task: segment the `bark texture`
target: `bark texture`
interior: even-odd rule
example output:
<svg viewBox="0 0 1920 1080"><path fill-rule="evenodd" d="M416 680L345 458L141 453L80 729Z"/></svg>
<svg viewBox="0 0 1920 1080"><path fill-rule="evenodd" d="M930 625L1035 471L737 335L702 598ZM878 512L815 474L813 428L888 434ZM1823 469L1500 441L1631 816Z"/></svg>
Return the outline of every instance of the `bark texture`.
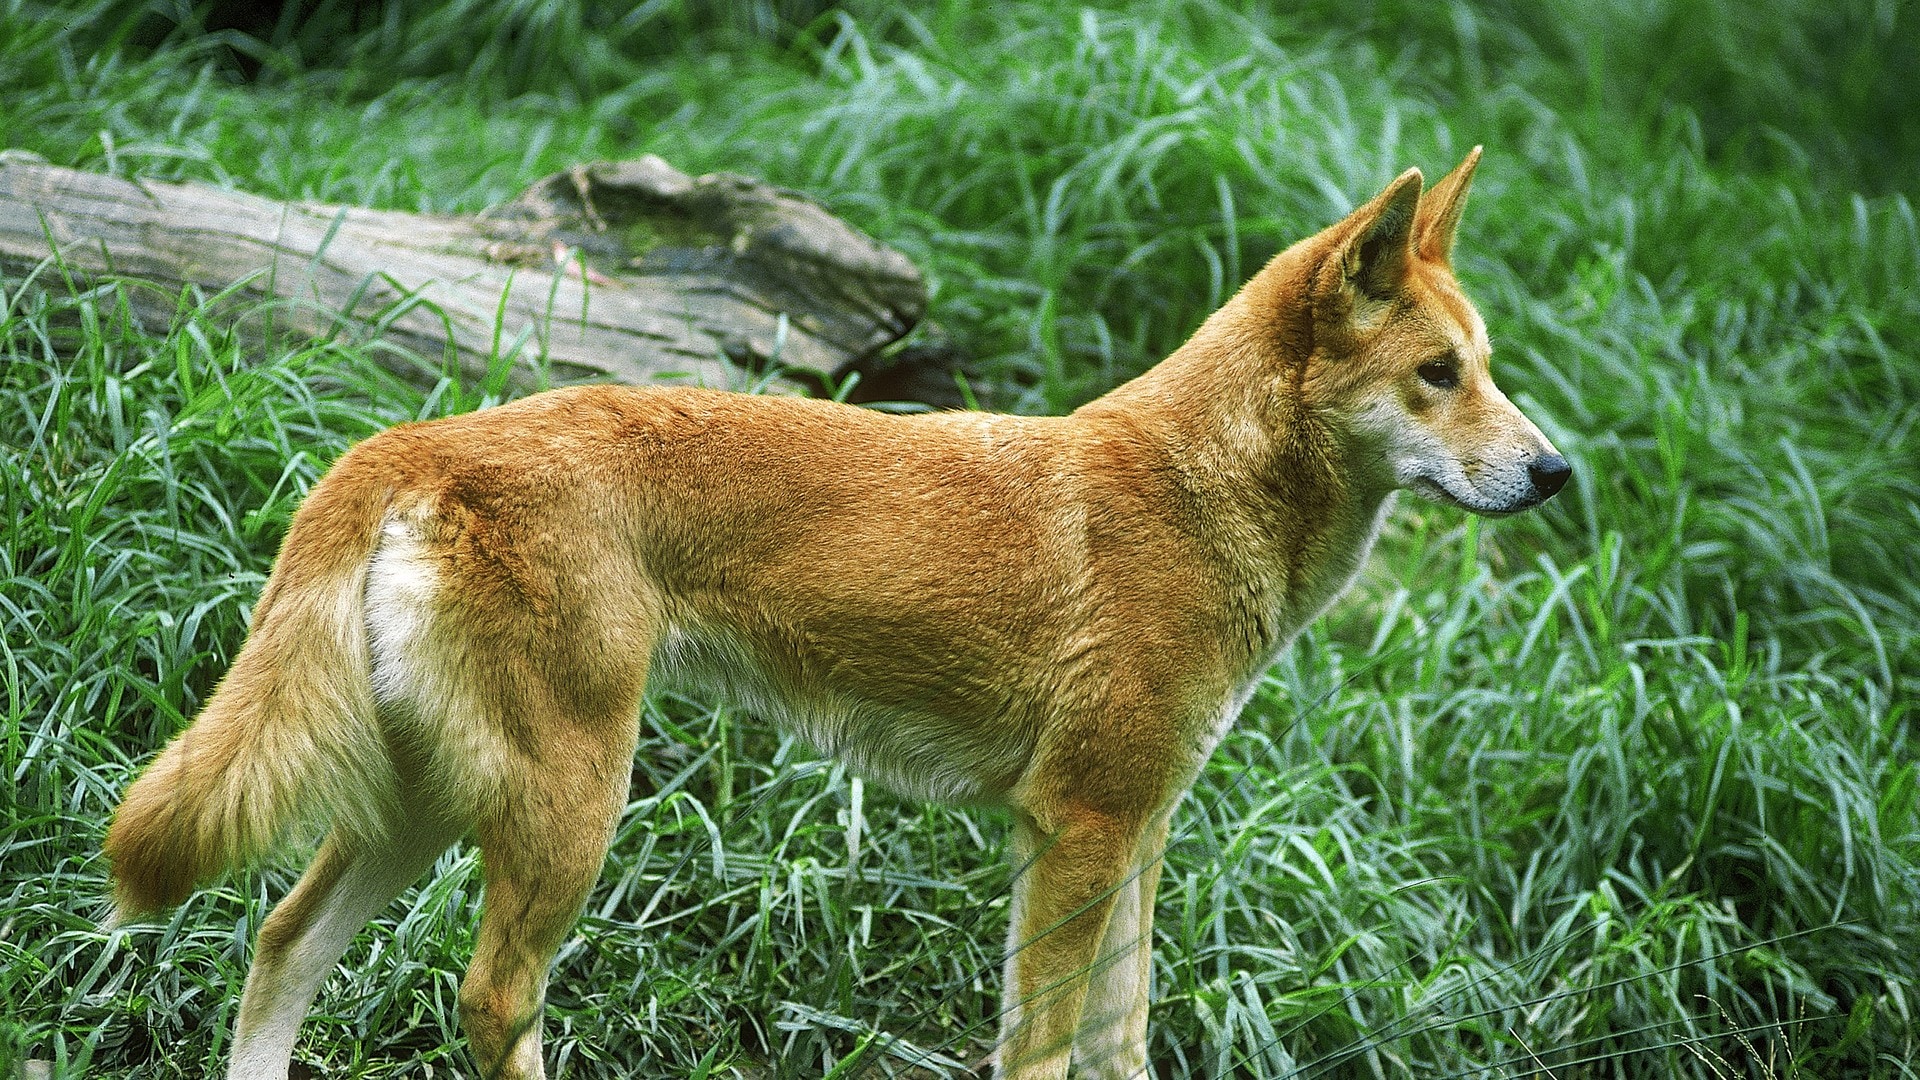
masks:
<svg viewBox="0 0 1920 1080"><path fill-rule="evenodd" d="M545 380L694 381L717 387L735 386L777 361L788 377L804 385L862 370L904 386L897 363L879 359L925 315L926 291L916 266L799 194L731 173L689 177L657 157L582 165L540 180L514 201L472 218L277 201L204 185L129 180L53 166L21 153L0 154L0 273L14 281L36 273L40 282L120 276L159 284L159 289L133 290L142 318L167 320L187 285L243 301L244 327L311 336L379 337L399 347L391 363L418 371L408 354L479 377L511 353L511 381L523 387Z"/></svg>

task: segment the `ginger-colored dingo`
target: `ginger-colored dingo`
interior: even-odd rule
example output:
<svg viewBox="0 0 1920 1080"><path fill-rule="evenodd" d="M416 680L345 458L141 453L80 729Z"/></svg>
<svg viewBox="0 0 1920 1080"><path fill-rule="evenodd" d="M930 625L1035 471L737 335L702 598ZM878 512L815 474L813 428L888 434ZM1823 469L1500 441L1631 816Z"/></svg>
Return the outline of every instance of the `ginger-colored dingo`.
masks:
<svg viewBox="0 0 1920 1080"><path fill-rule="evenodd" d="M718 689L905 794L1004 806L1013 818L1014 887L997 1076L1137 1076L1145 1070L1151 915L1169 814L1278 652L1350 584L1399 488L1487 515L1525 510L1554 495L1571 467L1490 380L1485 326L1456 283L1448 260L1478 149L1427 194L1411 169L1345 219L1277 256L1167 360L1065 418L956 413L900 417L814 400L599 386L552 391L485 412L393 428L344 454L296 514L237 660L203 711L128 790L105 842L122 917L164 910L220 870L261 857L301 821L331 826L311 868L262 926L243 997L229 1076L281 1080L304 1012L353 935L463 834L478 839L485 876L484 915L459 1009L481 1076L511 1080L542 1077L540 1019L549 965L596 878L627 792L641 696L653 677Z"/></svg>

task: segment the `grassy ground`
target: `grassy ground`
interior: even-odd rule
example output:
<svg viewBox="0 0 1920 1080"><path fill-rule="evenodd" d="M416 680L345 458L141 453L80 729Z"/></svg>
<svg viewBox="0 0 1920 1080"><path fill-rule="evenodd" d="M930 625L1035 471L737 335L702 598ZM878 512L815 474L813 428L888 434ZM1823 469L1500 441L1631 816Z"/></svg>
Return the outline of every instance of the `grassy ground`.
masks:
<svg viewBox="0 0 1920 1080"><path fill-rule="evenodd" d="M806 189L929 268L938 318L976 355L979 387L1004 409L1064 410L1152 363L1280 245L1327 223L1409 163L1438 175L1475 142L1488 147L1462 240L1461 274L1492 325L1501 382L1576 462L1576 483L1542 512L1492 526L1409 502L1358 590L1276 667L1176 818L1159 912L1153 1054L1162 1075L1265 1077L1920 1076L1920 812L1913 703L1920 677L1920 234L1913 208L1920 100L1901 70L1920 40L1912 5L1783 3L1764 19L1735 4L1319 4L1282 19L1192 0L1066 12L1045 3L937 4L916 15L768 1L722 12L667 3L588 15L563 5L442 0L384 20L323 2L308 19L245 25L203 5L183 29L131 2L57 7L0 0L0 128L8 144L89 169L211 180L270 195L465 212L573 161L654 151L693 171L729 167ZM298 862L232 878L158 923L102 935L100 832L131 771L192 713L232 655L290 508L332 457L387 422L484 406L486 387L399 384L363 350L312 344L251 356L192 294L164 329L131 324L124 284L83 291L53 269L0 284L0 655L6 687L0 758L13 794L0 809L0 1074L30 1056L73 1076L201 1076L221 1058L253 929ZM567 1076L941 1073L978 1058L990 1039L1005 902L1004 825L992 815L900 802L715 702L650 701L630 806L601 885L555 970L548 1058ZM451 1008L479 887L466 849L365 933L326 988L297 1055L324 1075L434 1076L463 1071Z"/></svg>

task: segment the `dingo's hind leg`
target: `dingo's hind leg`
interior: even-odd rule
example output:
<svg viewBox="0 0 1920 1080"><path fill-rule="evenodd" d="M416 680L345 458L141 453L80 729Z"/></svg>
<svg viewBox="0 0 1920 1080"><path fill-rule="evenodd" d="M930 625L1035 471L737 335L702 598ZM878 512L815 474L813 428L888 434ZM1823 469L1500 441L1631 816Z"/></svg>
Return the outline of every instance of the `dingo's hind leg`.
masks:
<svg viewBox="0 0 1920 1080"><path fill-rule="evenodd" d="M609 841L628 792L639 702L621 714L595 723L544 720L541 741L518 752L511 783L497 803L486 809L476 827L485 883L482 918L474 958L459 992L462 1023L480 1076L490 1080L541 1080L544 1076L541 1052L541 1022L550 964L573 925L603 863Z"/></svg>
<svg viewBox="0 0 1920 1080"><path fill-rule="evenodd" d="M436 857L459 836L458 828L410 819L404 832L379 849L350 850L330 836L294 889L276 905L261 927L243 995L229 1070L230 1080L284 1080L298 1029L321 984L362 927L431 866Z"/></svg>

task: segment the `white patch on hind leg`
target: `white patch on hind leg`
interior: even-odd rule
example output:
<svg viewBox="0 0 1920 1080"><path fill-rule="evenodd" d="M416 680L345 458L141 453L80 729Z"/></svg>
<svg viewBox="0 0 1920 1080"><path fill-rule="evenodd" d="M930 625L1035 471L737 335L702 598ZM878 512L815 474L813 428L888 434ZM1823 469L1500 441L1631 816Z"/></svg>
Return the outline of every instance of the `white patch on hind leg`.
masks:
<svg viewBox="0 0 1920 1080"><path fill-rule="evenodd" d="M420 700L429 671L418 651L428 628L429 618L440 586L438 570L419 533L417 524L392 515L382 524L381 539L368 572L365 606L372 663L372 680L376 701L382 704L400 704Z"/></svg>
<svg viewBox="0 0 1920 1080"><path fill-rule="evenodd" d="M393 735L420 755L429 802L470 821L476 808L493 799L509 769L510 748L498 728L493 711L503 703L477 700L469 687L474 665L460 626L441 601L446 584L442 562L423 535L425 511L391 515L383 522L380 543L369 568L365 603L374 696Z"/></svg>

